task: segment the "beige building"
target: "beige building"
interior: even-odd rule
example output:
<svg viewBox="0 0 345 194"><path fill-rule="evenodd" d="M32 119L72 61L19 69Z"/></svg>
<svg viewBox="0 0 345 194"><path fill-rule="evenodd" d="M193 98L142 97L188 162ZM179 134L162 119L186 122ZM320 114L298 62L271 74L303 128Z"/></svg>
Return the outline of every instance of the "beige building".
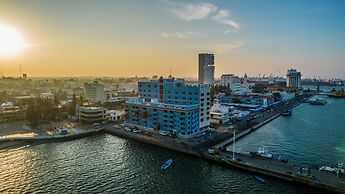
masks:
<svg viewBox="0 0 345 194"><path fill-rule="evenodd" d="M82 122L87 122L92 123L101 122L105 120L106 118L106 111L104 108L100 107L88 107L82 106L77 108L76 113L77 119Z"/></svg>
<svg viewBox="0 0 345 194"><path fill-rule="evenodd" d="M106 100L104 89L104 85L99 83L98 81L94 81L89 83L84 83L84 89L85 97L88 101L93 102L102 102Z"/></svg>

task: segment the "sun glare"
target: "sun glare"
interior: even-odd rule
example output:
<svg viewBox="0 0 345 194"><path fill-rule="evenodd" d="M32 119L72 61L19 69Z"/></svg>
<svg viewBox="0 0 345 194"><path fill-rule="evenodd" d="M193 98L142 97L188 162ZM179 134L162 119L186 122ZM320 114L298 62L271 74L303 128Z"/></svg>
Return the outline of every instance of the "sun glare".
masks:
<svg viewBox="0 0 345 194"><path fill-rule="evenodd" d="M25 41L21 34L12 27L7 25L3 24L0 23L0 57L9 57L17 54L24 49L26 45L25 42Z"/></svg>

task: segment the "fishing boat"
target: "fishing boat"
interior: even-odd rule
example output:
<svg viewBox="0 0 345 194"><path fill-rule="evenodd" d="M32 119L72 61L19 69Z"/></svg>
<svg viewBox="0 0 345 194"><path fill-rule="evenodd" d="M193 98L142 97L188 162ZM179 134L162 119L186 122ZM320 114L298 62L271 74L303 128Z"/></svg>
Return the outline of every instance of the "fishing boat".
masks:
<svg viewBox="0 0 345 194"><path fill-rule="evenodd" d="M266 183L266 180L259 176L255 176L256 179L262 183Z"/></svg>
<svg viewBox="0 0 345 194"><path fill-rule="evenodd" d="M328 97L339 98L345 98L345 92L343 91L335 91L337 92L333 92L333 93L328 95Z"/></svg>
<svg viewBox="0 0 345 194"><path fill-rule="evenodd" d="M163 170L167 169L172 163L174 161L171 159L167 160L161 167L162 171Z"/></svg>
<svg viewBox="0 0 345 194"><path fill-rule="evenodd" d="M292 115L292 109L289 109L281 113L282 116L288 116Z"/></svg>
<svg viewBox="0 0 345 194"><path fill-rule="evenodd" d="M257 152L250 152L250 155L254 157L260 157L266 159L271 159L273 158L273 154L270 153L268 149L265 145L261 145L258 150Z"/></svg>

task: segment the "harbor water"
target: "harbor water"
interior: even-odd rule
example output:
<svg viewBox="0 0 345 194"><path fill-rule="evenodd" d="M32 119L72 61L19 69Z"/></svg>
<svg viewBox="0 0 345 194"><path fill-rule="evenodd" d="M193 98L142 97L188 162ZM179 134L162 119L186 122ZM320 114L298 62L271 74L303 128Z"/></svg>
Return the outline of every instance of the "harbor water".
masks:
<svg viewBox="0 0 345 194"><path fill-rule="evenodd" d="M267 182L263 184L255 179L254 174L227 167L198 158L145 144L123 139L110 135L97 135L92 137L66 142L58 142L38 145L9 150L0 150L0 193L152 193L324 193L305 186L290 183L262 176ZM325 97L329 102L323 106L314 106L307 104L302 104L294 109L291 117L280 117L236 142L236 151L244 152L255 151L262 144L267 145L273 154L288 157L289 161L300 164L311 164L328 165L335 162L345 162L345 100ZM165 171L161 171L161 165L170 158L174 160L173 164Z"/></svg>

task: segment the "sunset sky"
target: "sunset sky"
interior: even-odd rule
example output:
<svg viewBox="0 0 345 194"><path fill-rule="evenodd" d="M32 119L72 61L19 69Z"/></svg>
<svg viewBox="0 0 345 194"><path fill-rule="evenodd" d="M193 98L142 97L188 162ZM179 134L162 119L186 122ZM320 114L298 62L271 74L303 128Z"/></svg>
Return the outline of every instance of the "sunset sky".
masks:
<svg viewBox="0 0 345 194"><path fill-rule="evenodd" d="M143 0L94 0L0 0L0 25L9 26L19 33L25 41L25 45L19 53L0 56L0 71L5 75L18 76L20 63L24 72L32 76L139 76L168 75L171 67L175 77L197 77L197 53L202 52L215 52L216 76L227 73L258 75L285 75L287 68L297 68L306 76L328 78L345 78L345 1L327 0L320 1L314 0L229 0L197 1ZM0 51L3 45L0 41Z"/></svg>

